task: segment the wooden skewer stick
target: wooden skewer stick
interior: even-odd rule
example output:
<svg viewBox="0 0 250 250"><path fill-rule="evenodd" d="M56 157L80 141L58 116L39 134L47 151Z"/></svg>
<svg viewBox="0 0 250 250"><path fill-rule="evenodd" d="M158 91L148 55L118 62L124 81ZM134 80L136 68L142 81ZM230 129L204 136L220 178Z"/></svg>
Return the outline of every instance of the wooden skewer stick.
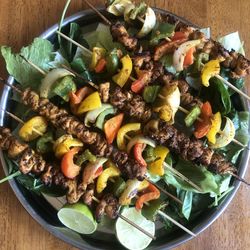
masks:
<svg viewBox="0 0 250 250"><path fill-rule="evenodd" d="M249 150L248 146L243 144L237 140L235 139L231 140L236 144L244 148L247 148ZM184 113L187 114L189 114L189 111L184 108L180 106L177 108ZM196 119L201 122L204 121L199 117ZM221 131L217 132L220 134L223 134L223 132ZM161 95L160 98L162 98Z"/></svg>
<svg viewBox="0 0 250 250"><path fill-rule="evenodd" d="M113 24L103 15L90 3L86 0L82 0L98 15L98 16L102 18L105 23L110 26Z"/></svg>
<svg viewBox="0 0 250 250"><path fill-rule="evenodd" d="M91 81L87 81L85 78L78 74L74 71L65 65L62 64L61 66L77 76L78 77L86 82L90 85L98 90L99 87L92 82ZM21 90L20 90L12 85L9 84L1 78L0 77L0 81L4 82L4 83L20 93L22 93ZM189 184L196 188L198 186L190 181L192 180L186 179L189 180ZM241 179L244 180L237 175L233 174L232 174L234 177L241 181ZM239 145L243 145L245 148L246 146L237 141L238 146ZM37 64L36 67L33 68L35 68L40 72L42 72L38 68ZM28 63L30 63L30 61L26 59L25 61ZM183 111L188 112L188 111L183 108L182 109ZM241 182L248 184L245 180ZM203 191L201 189L197 189L201 192ZM33 63L32 62L31 66L35 65ZM178 177L181 178L181 176ZM170 168L169 170L171 170Z"/></svg>
<svg viewBox="0 0 250 250"><path fill-rule="evenodd" d="M140 231L146 235L154 240L157 238L153 235L149 233L145 230L139 226L129 219L118 213L118 217L119 217L125 221L129 224L133 226ZM18 117L4 109L0 107L1 110L4 111L4 112L15 120L23 124L26 123ZM100 199L99 201L96 197L93 197L93 201L94 200L98 203L100 203ZM34 131L38 133L40 133L40 132L36 130L33 128Z"/></svg>
<svg viewBox="0 0 250 250"><path fill-rule="evenodd" d="M250 96L249 96L237 88L232 84L225 79L221 76L219 75L214 76L216 77L222 81L236 92L244 97L248 100L250 101ZM111 22L103 15L91 4L86 0L84 0L89 6L92 10L96 12L108 25L111 25ZM143 18L142 21L144 22ZM139 18L138 19L141 21Z"/></svg>
<svg viewBox="0 0 250 250"><path fill-rule="evenodd" d="M34 68L43 75L46 75L46 72L32 62L23 56L21 55L19 55L20 57Z"/></svg>

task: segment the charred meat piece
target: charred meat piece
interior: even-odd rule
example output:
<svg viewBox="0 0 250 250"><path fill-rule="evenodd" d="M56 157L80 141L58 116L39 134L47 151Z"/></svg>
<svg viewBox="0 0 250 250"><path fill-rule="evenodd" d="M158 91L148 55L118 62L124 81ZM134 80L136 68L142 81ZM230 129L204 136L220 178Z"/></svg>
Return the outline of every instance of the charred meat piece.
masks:
<svg viewBox="0 0 250 250"><path fill-rule="evenodd" d="M68 179L65 184L65 186L68 190L66 196L67 201L69 204L73 204L78 202L81 197L84 193L84 191L79 188L78 189L77 181L78 183L77 179Z"/></svg>
<svg viewBox="0 0 250 250"><path fill-rule="evenodd" d="M15 158L22 154L28 147L28 145L20 142L13 136L8 128L0 127L0 148L3 150L7 150L10 158Z"/></svg>
<svg viewBox="0 0 250 250"><path fill-rule="evenodd" d="M92 182L92 184L88 185L87 189L83 195L82 197L83 201L86 205L91 206L93 201L94 192L95 188L95 186Z"/></svg>
<svg viewBox="0 0 250 250"><path fill-rule="evenodd" d="M143 99L140 95L133 94L131 91L127 91L117 87L114 92L111 96L110 100L111 104L115 106L122 111L127 115L131 117L144 122L151 118L152 113L151 109L147 106Z"/></svg>
<svg viewBox="0 0 250 250"><path fill-rule="evenodd" d="M138 68L142 68L143 64L147 63L151 61L151 56L149 51L144 51L146 52L137 53L133 56L132 61L133 59L133 66Z"/></svg>
<svg viewBox="0 0 250 250"><path fill-rule="evenodd" d="M197 164L198 163L202 165L208 166L210 164L212 157L214 153L214 151L212 149L208 148L204 148L203 153L197 160Z"/></svg>
<svg viewBox="0 0 250 250"><path fill-rule="evenodd" d="M157 45L154 52L154 56L153 57L154 61L158 61L166 54L168 54L174 52L174 50L178 48L180 44L181 44L187 41L187 38L182 38L184 39L181 39L173 41L164 41Z"/></svg>
<svg viewBox="0 0 250 250"><path fill-rule="evenodd" d="M67 111L63 109L60 109L52 103L47 99L41 98L34 92L29 89L26 89L22 97L23 101L26 105L30 105L33 110L38 112L39 114L43 116L48 120L56 127L62 129L69 134L74 135L85 143L89 145L96 144L91 148L95 149L95 155L100 156L104 156L105 154L109 155L112 149L107 143L105 139L100 135L87 129L83 123L73 116L69 115Z"/></svg>
<svg viewBox="0 0 250 250"><path fill-rule="evenodd" d="M29 148L27 149L26 149L21 158L19 163L19 167L20 171L24 174L26 174L30 172L37 174L38 174L44 171L46 164L46 162L45 162L40 154L35 153L35 151Z"/></svg>
<svg viewBox="0 0 250 250"><path fill-rule="evenodd" d="M115 151L114 153L113 151L112 158L113 162L115 163L121 172L123 176L129 179L133 179L136 178L139 180L143 180L146 173L146 168L142 166L136 161L134 159L130 159L127 153L119 151Z"/></svg>
<svg viewBox="0 0 250 250"><path fill-rule="evenodd" d="M230 163L225 161L225 160L222 156L217 153L214 153L212 157L211 161L208 167L209 170L218 174L221 174L232 173L236 172L236 170L234 166Z"/></svg>
<svg viewBox="0 0 250 250"><path fill-rule="evenodd" d="M128 33L125 27L119 22L115 23L117 24L112 24L110 27L111 34L114 40L120 42L127 50L132 51L136 49L138 41L137 38L131 37Z"/></svg>
<svg viewBox="0 0 250 250"><path fill-rule="evenodd" d="M101 219L104 214L106 214L109 218L114 219L117 217L119 206L118 200L111 194L107 193L109 194L105 194L98 205L97 206L95 213L95 217L98 223Z"/></svg>
<svg viewBox="0 0 250 250"><path fill-rule="evenodd" d="M203 154L204 148L202 141L194 139L190 141L190 145L188 150L187 155L188 160L193 161L199 158Z"/></svg>
<svg viewBox="0 0 250 250"><path fill-rule="evenodd" d="M95 155L110 156L110 155L112 152L113 146L108 144L106 140L99 134L97 134L95 143L90 145L90 149L93 154Z"/></svg>
<svg viewBox="0 0 250 250"><path fill-rule="evenodd" d="M107 103L109 99L109 97L110 83L108 82L104 83L101 83L99 86L99 92L101 99L103 103Z"/></svg>

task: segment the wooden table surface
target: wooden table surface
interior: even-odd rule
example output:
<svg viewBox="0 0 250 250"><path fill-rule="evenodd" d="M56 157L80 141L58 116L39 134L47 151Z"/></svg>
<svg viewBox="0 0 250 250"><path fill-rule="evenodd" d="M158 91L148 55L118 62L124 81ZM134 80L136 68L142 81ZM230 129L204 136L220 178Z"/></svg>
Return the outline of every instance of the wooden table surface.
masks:
<svg viewBox="0 0 250 250"><path fill-rule="evenodd" d="M245 43L246 54L250 57L250 38L249 34L250 26L250 20L249 16L250 0L177 0L173 1L153 0L147 2L152 6L168 10L187 19L200 26L212 28L212 36L215 37L239 30L242 39ZM55 0L14 0L10 1L6 0L0 0L0 45L6 44L18 51L23 46L31 42L33 38L37 36L52 25L58 22L62 12L65 1ZM42 249L52 250L59 248L61 250L74 248L51 235L45 230L35 221L31 217L25 210L14 195L8 183L6 183L0 186L0 249L17 249L21 250ZM235 198L221 217L210 227L195 239L176 249L182 250L191 249L219 250L223 249L244 250L250 249L250 209L249 211L250 200L249 189L242 184ZM67 15L73 14L86 8L86 5L80 0L73 0ZM5 66L2 59L0 59L0 75L5 77L6 73ZM92 4L98 6L102 4L102 1L91 0ZM0 167L0 179L5 175ZM245 177L250 181L250 170Z"/></svg>

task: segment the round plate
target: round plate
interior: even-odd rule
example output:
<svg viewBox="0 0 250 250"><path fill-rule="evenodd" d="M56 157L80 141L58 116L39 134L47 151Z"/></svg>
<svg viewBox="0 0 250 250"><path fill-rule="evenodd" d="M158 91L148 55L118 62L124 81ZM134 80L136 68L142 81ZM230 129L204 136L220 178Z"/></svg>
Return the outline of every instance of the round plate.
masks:
<svg viewBox="0 0 250 250"><path fill-rule="evenodd" d="M116 239L115 235L111 233L111 230L103 232L100 230L89 236L85 235L81 235L63 226L59 221L57 217L57 211L42 197L30 192L14 180L9 181L9 182L15 194L24 207L35 220L47 230L54 235L72 245L81 249L123 249L123 248ZM194 222L188 224L188 228L196 234L198 234L204 230L215 221L226 208L234 196L240 185L239 181L235 180L232 184L236 187L220 204L219 206L213 209L208 209L201 214ZM178 230L170 234L165 234L161 232L157 240L153 241L147 249L169 249L177 246L192 238L192 237L181 230ZM77 22L82 26L101 21L100 18L92 11L86 10L65 19L63 26L67 26L71 22ZM245 173L249 157L249 153L246 149L242 154L239 164L239 176L243 177ZM42 34L41 37L48 39L53 43L56 38L55 31L58 29L58 25L55 25ZM8 101L10 90L7 86L4 87L0 105L4 109L11 104ZM195 26L186 20L166 11L158 9L154 9L157 12L170 15L190 25ZM1 125L8 125L11 123L2 111L0 114L0 121ZM1 151L0 156L3 167L6 174L8 173L6 164ZM244 110L247 110L247 103L242 99L242 103ZM103 8L101 12L111 18L105 11ZM13 83L14 78L10 77L8 82Z"/></svg>

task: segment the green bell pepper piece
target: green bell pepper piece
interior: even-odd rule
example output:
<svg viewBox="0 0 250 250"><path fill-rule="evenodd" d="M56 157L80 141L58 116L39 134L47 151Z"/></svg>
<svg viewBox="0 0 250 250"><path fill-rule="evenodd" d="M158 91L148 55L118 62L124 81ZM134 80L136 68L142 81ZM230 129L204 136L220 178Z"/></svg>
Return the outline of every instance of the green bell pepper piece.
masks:
<svg viewBox="0 0 250 250"><path fill-rule="evenodd" d="M76 161L76 165L81 166L85 161L94 162L96 161L96 156L94 156L87 148L82 154L78 156Z"/></svg>
<svg viewBox="0 0 250 250"><path fill-rule="evenodd" d="M123 192L124 191L126 187L126 182L122 179L124 178L118 177L113 185L112 190L111 190L112 192L116 197L120 197Z"/></svg>
<svg viewBox="0 0 250 250"><path fill-rule="evenodd" d="M105 121L105 117L111 114L115 114L117 110L114 108L109 108L107 109L100 114L97 118L95 125L98 128L102 130L103 130L103 128Z"/></svg>
<svg viewBox="0 0 250 250"><path fill-rule="evenodd" d="M197 105L195 105L187 115L184 120L187 127L188 127L192 126L195 121L199 116L201 114L201 110L199 106Z"/></svg>

